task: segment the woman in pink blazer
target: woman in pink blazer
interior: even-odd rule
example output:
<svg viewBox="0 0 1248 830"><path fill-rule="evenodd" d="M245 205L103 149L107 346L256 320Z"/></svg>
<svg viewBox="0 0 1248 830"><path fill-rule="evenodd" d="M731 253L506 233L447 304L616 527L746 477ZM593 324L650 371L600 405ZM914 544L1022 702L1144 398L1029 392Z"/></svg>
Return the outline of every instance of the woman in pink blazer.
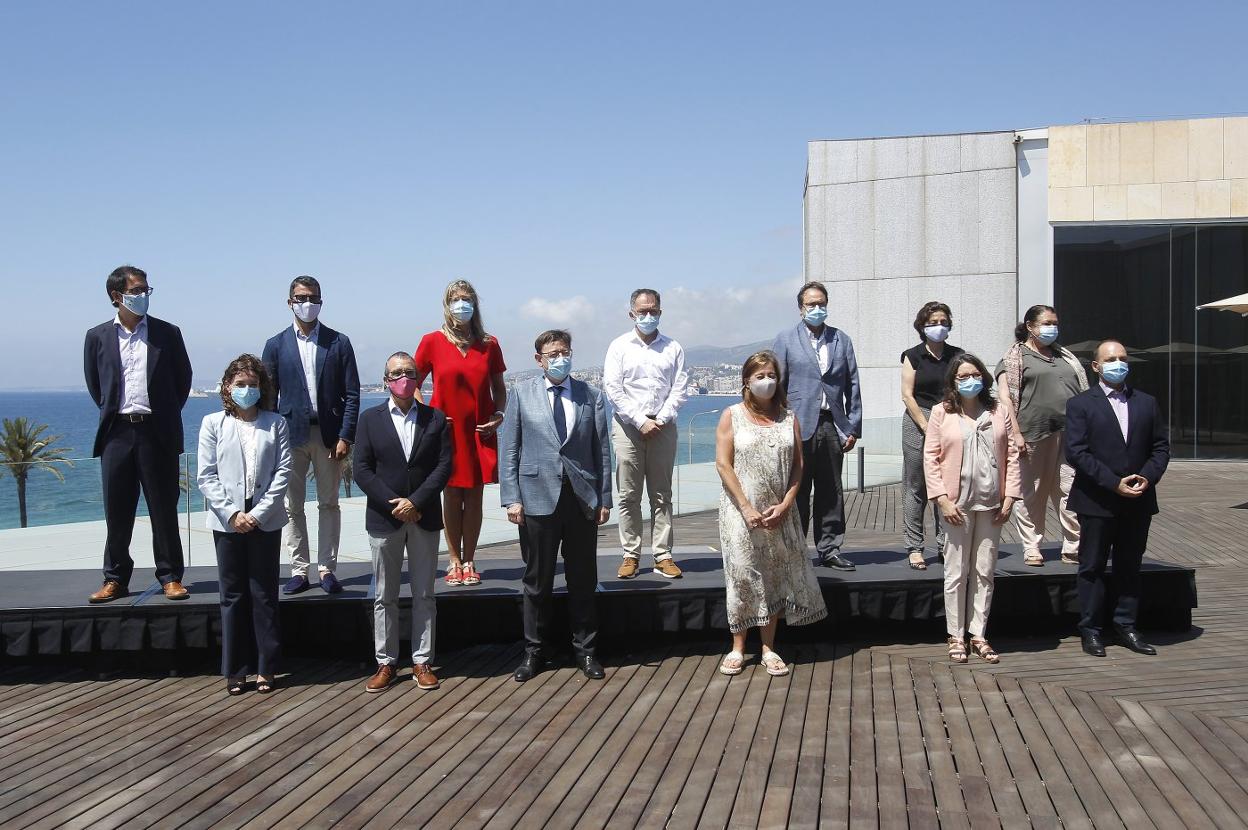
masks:
<svg viewBox="0 0 1248 830"><path fill-rule="evenodd" d="M992 378L979 357L964 352L949 365L944 402L932 408L922 454L928 496L939 508L947 529L944 569L944 600L950 660L959 664L967 661L965 638L969 629L971 650L988 663L999 663L999 657L984 637L992 597L994 572L1001 529L1021 493L1018 449L1010 439L1012 425L1007 411L991 394Z"/></svg>

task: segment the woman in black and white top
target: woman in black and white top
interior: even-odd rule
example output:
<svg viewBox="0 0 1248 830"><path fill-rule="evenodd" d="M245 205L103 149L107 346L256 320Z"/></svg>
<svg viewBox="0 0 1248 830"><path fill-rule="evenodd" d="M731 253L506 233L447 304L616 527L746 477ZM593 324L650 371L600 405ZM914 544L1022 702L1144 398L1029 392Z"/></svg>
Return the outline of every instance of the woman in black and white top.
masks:
<svg viewBox="0 0 1248 830"><path fill-rule="evenodd" d="M945 342L953 326L951 309L939 300L923 304L912 325L921 338L921 343L901 353L901 396L906 412L902 419L904 538L911 568L922 571L927 567L924 557L924 513L928 506L922 454L925 432L932 407L944 399L947 376L952 359L963 353L962 349ZM938 555L942 562L945 543L945 534L939 510L933 507L932 512Z"/></svg>
<svg viewBox="0 0 1248 830"><path fill-rule="evenodd" d="M207 526L213 530L219 570L222 629L222 668L230 695L242 694L247 675L257 674L256 690L265 694L273 689L281 643L277 610L281 531L288 519L284 501L292 464L286 420L272 411L275 399L273 385L258 357L243 354L228 365L221 382L222 412L206 415L200 427L198 450L198 483L207 507Z"/></svg>

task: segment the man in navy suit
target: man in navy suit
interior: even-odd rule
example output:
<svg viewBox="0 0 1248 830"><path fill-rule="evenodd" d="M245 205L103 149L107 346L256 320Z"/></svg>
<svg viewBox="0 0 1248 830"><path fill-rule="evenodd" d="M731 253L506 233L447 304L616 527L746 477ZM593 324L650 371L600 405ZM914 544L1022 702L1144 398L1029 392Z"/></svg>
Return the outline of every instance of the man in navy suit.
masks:
<svg viewBox="0 0 1248 830"><path fill-rule="evenodd" d="M1101 381L1066 402L1066 457L1076 472L1067 505L1080 519L1078 590L1081 610L1080 630L1083 650L1092 656L1105 656L1102 634L1109 611L1105 569L1112 556L1113 628L1123 645L1136 652L1152 655L1157 651L1136 632L1140 590L1139 574L1152 516L1158 512L1155 487L1167 468L1170 452L1167 429L1155 398L1126 384L1128 371L1127 352L1121 342L1103 341L1095 351L1092 366Z"/></svg>
<svg viewBox="0 0 1248 830"><path fill-rule="evenodd" d="M511 522L518 525L523 563L523 617L527 656L513 674L516 681L525 682L544 669L552 644L549 637L551 596L557 558L563 555L577 667L590 679L603 679L604 672L595 655L597 624L595 594L597 583L597 526L606 522L612 505L609 438L604 394L571 376L571 334L561 330L549 330L535 338L535 359L544 374L518 383L508 397L504 422L499 434L500 499Z"/></svg>
<svg viewBox="0 0 1248 830"><path fill-rule="evenodd" d="M383 377L391 398L361 413L353 462L354 479L367 498L366 522L375 573L374 636L378 669L366 685L366 693L383 692L394 680L398 658L399 593L405 552L412 595L412 631L413 679L420 690L438 689L439 681L431 669L436 612L434 593L439 545L439 532L443 527L441 494L451 475L452 443L444 414L414 399L418 391L417 370L410 355L399 351L388 359Z"/></svg>
<svg viewBox="0 0 1248 830"><path fill-rule="evenodd" d="M147 314L149 298L153 291L143 270L127 265L115 269L106 279L106 292L117 311L114 319L88 330L84 343L84 369L87 388L101 413L92 455L100 458L107 536L104 556L103 587L88 598L91 603L106 603L127 595L134 564L129 552L140 488L145 496L153 535L153 550L157 577L167 598L177 600L189 596L181 584L185 564L178 528L179 458L183 448L182 409L191 391L192 369L179 328Z"/></svg>
<svg viewBox="0 0 1248 830"><path fill-rule="evenodd" d="M842 460L862 434L862 410L857 362L852 342L846 333L826 324L828 295L823 283L815 281L806 283L797 294L799 323L776 336L772 349L778 360L790 410L795 414L801 429L803 472L797 502L804 538L812 519L811 501L813 489L814 538L819 564L851 572L856 566L840 554L845 535L844 499L841 484Z"/></svg>
<svg viewBox="0 0 1248 830"><path fill-rule="evenodd" d="M354 441L359 409L359 381L354 352L348 337L319 322L323 301L319 281L309 276L300 276L291 281L287 303L294 315L294 324L266 341L262 359L278 390L278 412L285 417L289 429L293 464L286 504L290 519L283 532L283 545L291 552L292 577L283 588L285 594L296 594L309 588L310 555L305 507L306 487L309 466L315 474L318 509L318 582L328 594L342 590L334 574L340 540L341 520L339 496L343 460L347 457Z"/></svg>

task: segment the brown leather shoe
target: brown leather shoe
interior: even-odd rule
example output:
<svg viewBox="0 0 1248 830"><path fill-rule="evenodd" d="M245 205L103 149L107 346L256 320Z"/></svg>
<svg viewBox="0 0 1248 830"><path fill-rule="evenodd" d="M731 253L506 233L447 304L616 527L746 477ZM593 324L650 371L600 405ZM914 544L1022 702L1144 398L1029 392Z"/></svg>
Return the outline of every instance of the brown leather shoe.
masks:
<svg viewBox="0 0 1248 830"><path fill-rule="evenodd" d="M128 590L120 585L120 583L112 580L106 580L99 590L89 596L88 601L92 604L100 604L110 602L128 595Z"/></svg>
<svg viewBox="0 0 1248 830"><path fill-rule="evenodd" d="M412 676L418 688L422 690L431 690L439 688L440 682L427 663L420 663L413 666L413 672Z"/></svg>
<svg viewBox="0 0 1248 830"><path fill-rule="evenodd" d="M674 579L682 577L682 572L670 556L661 560L656 560L654 567L654 572L667 578Z"/></svg>
<svg viewBox="0 0 1248 830"><path fill-rule="evenodd" d="M186 600L189 596L189 592L184 588L180 582L175 580L165 584L163 587L163 592L166 598L172 600Z"/></svg>
<svg viewBox="0 0 1248 830"><path fill-rule="evenodd" d="M395 672L393 665L385 664L381 664L374 675L370 679L367 683L365 691L368 693L378 693L387 689L394 680Z"/></svg>
<svg viewBox="0 0 1248 830"><path fill-rule="evenodd" d="M622 558L622 562L617 572L618 579L630 579L635 577L638 572L638 559L633 557L625 557Z"/></svg>

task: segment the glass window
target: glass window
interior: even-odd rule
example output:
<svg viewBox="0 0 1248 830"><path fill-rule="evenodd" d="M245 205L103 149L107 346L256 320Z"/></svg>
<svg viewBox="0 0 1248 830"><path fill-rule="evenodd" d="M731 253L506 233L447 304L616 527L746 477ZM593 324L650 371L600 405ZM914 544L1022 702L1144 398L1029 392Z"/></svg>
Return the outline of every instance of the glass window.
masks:
<svg viewBox="0 0 1248 830"><path fill-rule="evenodd" d="M1054 229L1054 301L1061 321L1062 341L1087 363L1097 342L1109 338L1121 340L1132 355L1131 382L1156 397L1169 420L1173 453L1176 458L1248 458L1248 320L1230 312L1195 311L1196 305L1248 292L1248 225L1130 225L1122 226L1063 226Z"/></svg>

